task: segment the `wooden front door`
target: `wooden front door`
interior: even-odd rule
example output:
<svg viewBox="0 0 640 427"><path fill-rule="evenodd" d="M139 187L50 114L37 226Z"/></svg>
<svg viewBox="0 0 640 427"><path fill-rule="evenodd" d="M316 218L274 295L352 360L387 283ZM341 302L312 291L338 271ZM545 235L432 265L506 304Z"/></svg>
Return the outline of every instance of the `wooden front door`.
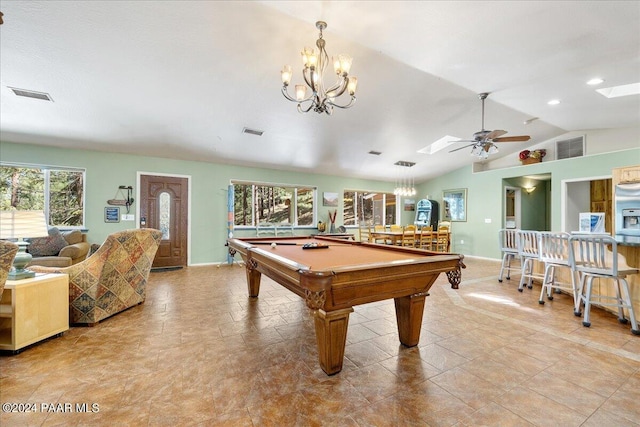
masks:
<svg viewBox="0 0 640 427"><path fill-rule="evenodd" d="M140 175L140 228L154 228L163 232L163 236L154 260L152 268L187 266L188 184L188 178L165 176Z"/></svg>

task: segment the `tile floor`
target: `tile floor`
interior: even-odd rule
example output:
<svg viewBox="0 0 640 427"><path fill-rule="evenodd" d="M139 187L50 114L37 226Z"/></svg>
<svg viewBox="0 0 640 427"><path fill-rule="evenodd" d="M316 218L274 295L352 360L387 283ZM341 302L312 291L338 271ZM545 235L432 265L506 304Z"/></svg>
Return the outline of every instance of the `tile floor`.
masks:
<svg viewBox="0 0 640 427"><path fill-rule="evenodd" d="M595 309L591 328L584 328L572 311L570 297L561 294L543 306L538 304L539 286L517 293L517 277L503 283L497 283L498 262L467 258L460 290L451 290L444 276L439 278L427 300L419 346L405 349L398 343L393 302L389 301L357 307L351 317L343 372L327 377L318 366L312 314L297 296L264 277L259 299L247 298L244 269L236 265L191 267L178 271L151 274L146 303L106 320L95 327L73 327L61 337L45 341L14 356L0 356L0 402L37 404L38 413L0 413L1 426L64 426L87 425L122 426L516 426L640 426L640 339L611 314ZM75 404L97 404L97 412L77 412Z"/></svg>

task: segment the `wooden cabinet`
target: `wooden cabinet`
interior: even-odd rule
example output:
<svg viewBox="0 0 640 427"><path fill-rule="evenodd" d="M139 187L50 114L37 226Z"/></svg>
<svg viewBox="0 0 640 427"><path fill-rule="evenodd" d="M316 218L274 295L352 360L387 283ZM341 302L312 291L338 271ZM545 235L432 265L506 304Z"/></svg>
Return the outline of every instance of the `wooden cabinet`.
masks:
<svg viewBox="0 0 640 427"><path fill-rule="evenodd" d="M634 166L614 169L614 180L615 184L622 183L629 183L640 182L640 165Z"/></svg>
<svg viewBox="0 0 640 427"><path fill-rule="evenodd" d="M40 274L33 278L13 281L8 279L0 300L0 350L18 351L22 348L63 332L69 329L69 308L68 295L69 291L68 278L67 274Z"/></svg>
<svg viewBox="0 0 640 427"><path fill-rule="evenodd" d="M612 204L613 196L612 198L613 190L612 179L604 179L600 180L595 180L590 182L590 212L605 212L605 231L609 233L613 233L613 228L612 217L614 213L612 209L613 203Z"/></svg>

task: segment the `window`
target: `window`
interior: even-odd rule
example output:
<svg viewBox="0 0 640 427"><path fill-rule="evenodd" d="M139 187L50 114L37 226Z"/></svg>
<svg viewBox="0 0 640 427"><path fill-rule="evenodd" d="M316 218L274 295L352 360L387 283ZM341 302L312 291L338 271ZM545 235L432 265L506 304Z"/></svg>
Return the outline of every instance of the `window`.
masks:
<svg viewBox="0 0 640 427"><path fill-rule="evenodd" d="M39 167L3 164L0 168L0 210L7 210L14 208L21 210L44 210L49 226L66 227L84 227L84 187L85 171L78 169L68 169L43 166Z"/></svg>
<svg viewBox="0 0 640 427"><path fill-rule="evenodd" d="M343 216L345 225L357 226L360 225L387 225L396 223L396 196L391 193L380 193L345 190L343 197L344 205Z"/></svg>
<svg viewBox="0 0 640 427"><path fill-rule="evenodd" d="M234 226L255 226L262 223L279 224L289 224L295 226L309 226L314 225L316 189L311 187L303 187L253 183L233 182L234 194Z"/></svg>
<svg viewBox="0 0 640 427"><path fill-rule="evenodd" d="M170 240L170 232L171 214L170 210L171 206L171 197L169 193L164 191L160 193L158 202L159 204L158 208L159 216L159 228L162 233L162 240Z"/></svg>

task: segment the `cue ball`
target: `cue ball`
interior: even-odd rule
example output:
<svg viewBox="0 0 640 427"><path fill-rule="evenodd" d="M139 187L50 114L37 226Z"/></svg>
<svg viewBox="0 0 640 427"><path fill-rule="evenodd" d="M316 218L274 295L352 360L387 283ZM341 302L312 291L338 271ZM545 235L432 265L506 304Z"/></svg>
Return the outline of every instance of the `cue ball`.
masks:
<svg viewBox="0 0 640 427"><path fill-rule="evenodd" d="M277 246L275 242L273 242L272 244L271 242L271 247L273 248L277 248L275 247Z"/></svg>

